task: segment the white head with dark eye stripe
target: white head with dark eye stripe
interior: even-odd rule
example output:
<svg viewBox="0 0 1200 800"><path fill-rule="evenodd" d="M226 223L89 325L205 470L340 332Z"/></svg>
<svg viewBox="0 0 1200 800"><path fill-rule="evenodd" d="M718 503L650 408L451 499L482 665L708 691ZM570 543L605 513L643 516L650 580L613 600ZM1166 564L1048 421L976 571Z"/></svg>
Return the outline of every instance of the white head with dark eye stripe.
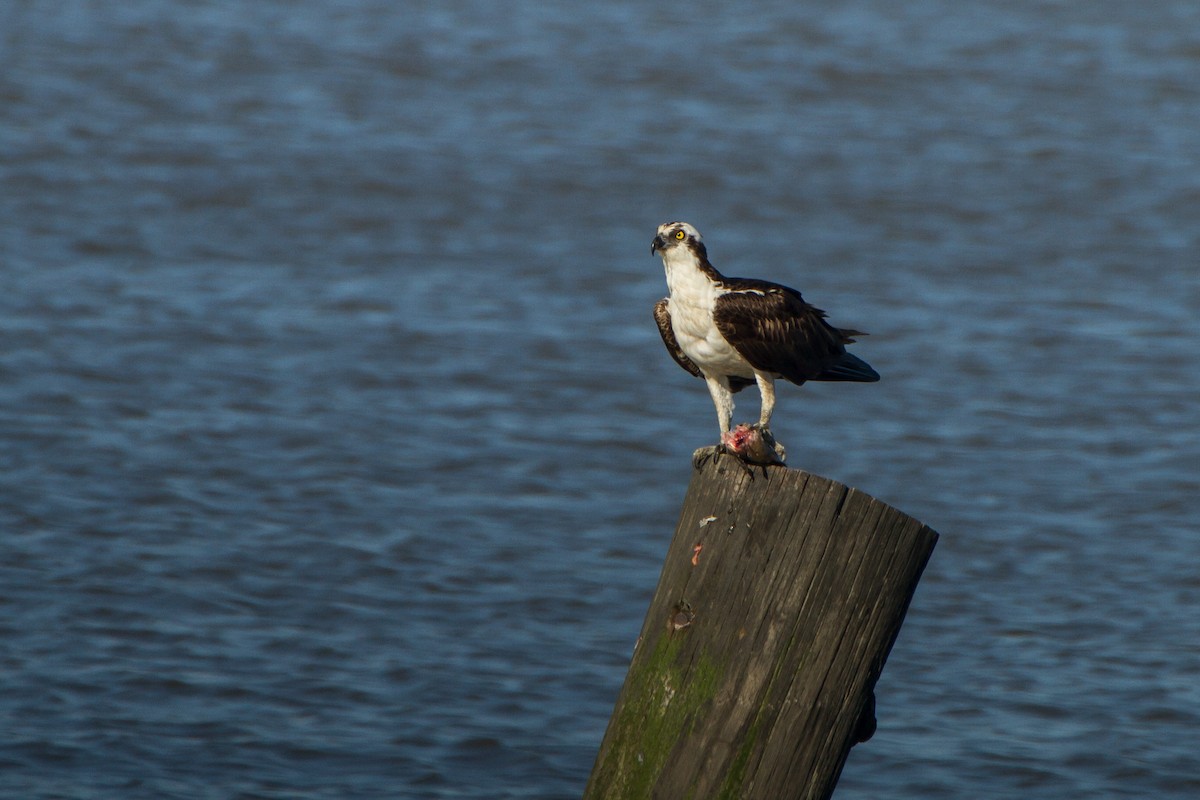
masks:
<svg viewBox="0 0 1200 800"><path fill-rule="evenodd" d="M652 241L651 254L661 254L664 259L668 259L673 255L679 255L677 248L684 248L682 252L691 254L701 259L707 256L700 232L688 222L667 222L658 227L656 235Z"/></svg>

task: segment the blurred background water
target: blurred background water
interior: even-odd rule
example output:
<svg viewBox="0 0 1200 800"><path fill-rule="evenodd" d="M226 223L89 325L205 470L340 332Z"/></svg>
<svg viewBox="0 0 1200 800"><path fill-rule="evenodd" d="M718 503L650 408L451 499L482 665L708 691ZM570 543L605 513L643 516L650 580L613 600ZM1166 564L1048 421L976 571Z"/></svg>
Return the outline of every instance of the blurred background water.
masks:
<svg viewBox="0 0 1200 800"><path fill-rule="evenodd" d="M715 418L705 388L669 361L649 315L666 286L648 243L659 222L685 218L701 229L719 269L793 284L840 324L873 332L855 349L884 375L879 385L783 387L774 425L794 465L858 486L943 533L878 689L880 732L849 757L839 798L1192 797L1200 793L1200 579L1196 506L1200 493L1200 6L1179 0L1153 4L919 0L735 4L418 2L10 0L0 6L0 712L0 796L16 798L572 798L582 793L689 480L691 449L715 440ZM748 392L736 418L758 413Z"/></svg>

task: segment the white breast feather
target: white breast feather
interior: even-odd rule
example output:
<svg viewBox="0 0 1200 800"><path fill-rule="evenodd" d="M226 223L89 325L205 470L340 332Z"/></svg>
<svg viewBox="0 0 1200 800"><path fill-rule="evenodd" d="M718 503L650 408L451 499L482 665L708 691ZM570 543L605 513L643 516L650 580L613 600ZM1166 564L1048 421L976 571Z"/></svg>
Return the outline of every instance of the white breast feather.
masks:
<svg viewBox="0 0 1200 800"><path fill-rule="evenodd" d="M668 304L673 332L682 351L706 374L753 376L753 370L722 335L713 322L713 311L717 298L728 292L714 284L699 268L693 255L682 248L675 248L664 261L670 294Z"/></svg>

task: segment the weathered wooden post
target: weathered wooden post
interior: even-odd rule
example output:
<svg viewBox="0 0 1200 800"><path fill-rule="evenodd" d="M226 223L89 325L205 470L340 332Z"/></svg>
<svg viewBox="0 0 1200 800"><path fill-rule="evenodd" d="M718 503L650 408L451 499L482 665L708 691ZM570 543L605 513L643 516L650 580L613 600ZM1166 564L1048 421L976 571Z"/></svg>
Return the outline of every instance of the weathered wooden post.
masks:
<svg viewBox="0 0 1200 800"><path fill-rule="evenodd" d="M696 470L625 680L585 792L585 800L660 798L667 800L719 798L829 798L852 746L874 731L873 690L938 536L933 530L868 495L822 477L780 466L747 470L732 456L722 455Z"/></svg>

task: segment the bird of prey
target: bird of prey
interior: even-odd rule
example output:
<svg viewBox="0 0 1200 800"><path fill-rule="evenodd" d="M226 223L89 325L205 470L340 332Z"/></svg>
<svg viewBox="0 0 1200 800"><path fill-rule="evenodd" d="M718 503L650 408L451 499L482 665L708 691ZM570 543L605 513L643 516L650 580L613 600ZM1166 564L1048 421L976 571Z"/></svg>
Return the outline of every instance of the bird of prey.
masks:
<svg viewBox="0 0 1200 800"><path fill-rule="evenodd" d="M782 447L775 445L769 426L775 403L774 381L782 377L800 386L807 381L876 382L881 376L864 361L844 349L862 332L834 327L825 321L825 312L807 303L797 290L763 280L725 277L710 263L700 232L686 222L668 222L659 226L650 251L662 257L670 296L657 302L653 313L668 351L681 368L705 380L717 412L722 442L714 450L737 453L749 429L762 435L778 452L777 464L785 458ZM758 424L730 430L734 407L733 394L756 383L762 400ZM700 464L706 452L704 447L695 454Z"/></svg>

